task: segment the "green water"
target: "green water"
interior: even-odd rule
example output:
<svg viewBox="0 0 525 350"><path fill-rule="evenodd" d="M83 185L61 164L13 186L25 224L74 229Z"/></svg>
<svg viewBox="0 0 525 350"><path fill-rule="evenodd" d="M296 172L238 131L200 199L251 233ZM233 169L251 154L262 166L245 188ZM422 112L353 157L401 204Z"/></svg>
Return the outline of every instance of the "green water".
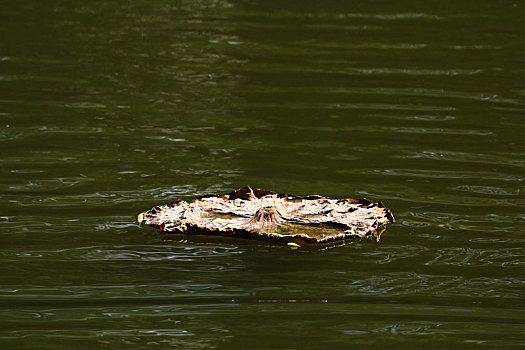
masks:
<svg viewBox="0 0 525 350"><path fill-rule="evenodd" d="M366 349L521 348L525 346L524 128L525 108L525 5L519 1L174 1L2 1L0 8L0 329L1 349L174 349ZM262 242L210 237L162 241L154 229L137 226L135 214L176 199L190 200L205 192L226 193L245 184L280 192L382 200L398 220L387 228L379 242L371 239L328 247L295 249Z"/></svg>

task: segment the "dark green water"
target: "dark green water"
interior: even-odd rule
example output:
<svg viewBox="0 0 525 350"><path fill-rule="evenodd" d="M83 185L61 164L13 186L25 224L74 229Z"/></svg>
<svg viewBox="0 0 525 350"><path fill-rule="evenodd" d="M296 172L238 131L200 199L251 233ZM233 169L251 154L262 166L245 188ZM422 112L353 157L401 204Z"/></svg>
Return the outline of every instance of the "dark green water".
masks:
<svg viewBox="0 0 525 350"><path fill-rule="evenodd" d="M446 348L523 348L525 344L524 130L525 106L525 5L519 1L238 1L2 1L0 12L0 340L1 349L77 349L116 348L247 349ZM219 238L184 241L178 235L164 244L153 229L136 226L136 213L178 198L189 199L206 192L224 193L245 184L300 195L315 194L382 200L394 213L398 222L388 227L380 242L365 240L332 247L297 249L257 242Z"/></svg>

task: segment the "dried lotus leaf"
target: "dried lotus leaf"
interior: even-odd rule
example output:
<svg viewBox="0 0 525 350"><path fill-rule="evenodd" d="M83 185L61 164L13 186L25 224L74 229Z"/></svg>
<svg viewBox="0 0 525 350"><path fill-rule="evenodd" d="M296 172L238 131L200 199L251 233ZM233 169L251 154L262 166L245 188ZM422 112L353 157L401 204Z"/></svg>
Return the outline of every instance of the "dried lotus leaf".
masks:
<svg viewBox="0 0 525 350"><path fill-rule="evenodd" d="M157 228L166 233L179 233L191 235L197 234L270 240L279 242L300 244L309 243L323 243L347 239L368 237L374 234L378 237L377 231L379 227L395 221L391 212L380 202L374 202L367 199L336 199L315 195L303 197L252 188L246 186L240 189L224 195L205 195L191 202L179 201L157 206L146 212L139 214L138 219L140 223Z"/></svg>

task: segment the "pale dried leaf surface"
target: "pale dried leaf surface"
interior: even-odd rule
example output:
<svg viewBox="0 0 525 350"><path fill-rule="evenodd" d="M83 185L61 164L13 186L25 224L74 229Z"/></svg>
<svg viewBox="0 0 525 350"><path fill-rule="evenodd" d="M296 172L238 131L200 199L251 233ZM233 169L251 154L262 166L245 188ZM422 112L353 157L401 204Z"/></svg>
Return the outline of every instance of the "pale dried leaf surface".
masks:
<svg viewBox="0 0 525 350"><path fill-rule="evenodd" d="M179 201L159 206L139 215L139 221L146 225L156 227L166 232L190 234L207 234L267 239L284 242L301 241L309 243L319 243L352 238L369 237L382 225L394 222L393 214L379 202L375 203L366 199L335 199L318 196L300 197L256 189L246 186L227 195L207 195L191 202Z"/></svg>

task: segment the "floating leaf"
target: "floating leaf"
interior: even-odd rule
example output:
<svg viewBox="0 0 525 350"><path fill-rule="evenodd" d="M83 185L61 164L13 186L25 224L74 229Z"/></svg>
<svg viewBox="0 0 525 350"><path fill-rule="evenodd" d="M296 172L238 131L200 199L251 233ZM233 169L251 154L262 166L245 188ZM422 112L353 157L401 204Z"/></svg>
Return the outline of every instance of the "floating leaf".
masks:
<svg viewBox="0 0 525 350"><path fill-rule="evenodd" d="M224 195L207 194L191 202L181 200L158 206L138 215L138 221L146 225L158 228L166 233L173 233L213 235L269 240L295 244L299 246L309 243L323 243L347 239L368 237L375 233L378 240L377 229L382 225L395 222L392 213L380 202L374 202L367 199L336 199L313 195L303 197L253 188L246 186L238 190Z"/></svg>

